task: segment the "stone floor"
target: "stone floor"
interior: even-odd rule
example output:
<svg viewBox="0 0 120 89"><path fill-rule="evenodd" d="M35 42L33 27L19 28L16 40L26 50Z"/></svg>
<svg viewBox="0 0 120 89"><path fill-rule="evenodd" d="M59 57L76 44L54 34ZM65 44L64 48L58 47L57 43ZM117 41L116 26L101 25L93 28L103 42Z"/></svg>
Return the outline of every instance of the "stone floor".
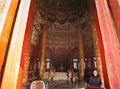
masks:
<svg viewBox="0 0 120 89"><path fill-rule="evenodd" d="M84 86L85 86L83 81L69 82L65 80L59 80L57 81L45 81L44 80L46 89L85 89ZM22 89L30 89L30 83L25 83L27 84L23 84Z"/></svg>

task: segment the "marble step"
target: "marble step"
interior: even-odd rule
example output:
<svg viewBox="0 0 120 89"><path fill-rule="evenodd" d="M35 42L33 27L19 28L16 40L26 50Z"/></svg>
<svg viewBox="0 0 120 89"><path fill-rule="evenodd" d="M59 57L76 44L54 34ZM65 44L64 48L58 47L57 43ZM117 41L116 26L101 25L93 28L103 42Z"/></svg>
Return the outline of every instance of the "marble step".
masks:
<svg viewBox="0 0 120 89"><path fill-rule="evenodd" d="M67 80L68 79L67 72L56 72L55 76L55 80Z"/></svg>
<svg viewBox="0 0 120 89"><path fill-rule="evenodd" d="M67 72L56 72L55 75L55 80L67 80L68 76L67 77ZM49 72L45 72L44 75L43 79L49 79Z"/></svg>
<svg viewBox="0 0 120 89"><path fill-rule="evenodd" d="M49 72L45 72L43 78L44 80L45 78L45 80L49 78Z"/></svg>

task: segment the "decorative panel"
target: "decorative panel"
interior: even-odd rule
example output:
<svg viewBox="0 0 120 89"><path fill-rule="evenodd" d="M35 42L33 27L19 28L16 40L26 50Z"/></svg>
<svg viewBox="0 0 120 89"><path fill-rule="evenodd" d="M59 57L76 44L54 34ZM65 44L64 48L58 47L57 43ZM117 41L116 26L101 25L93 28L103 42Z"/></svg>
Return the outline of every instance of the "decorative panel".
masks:
<svg viewBox="0 0 120 89"><path fill-rule="evenodd" d="M66 24L62 25L58 25L52 24L54 25L50 26L47 34L47 46L51 48L54 47L58 48L61 47L66 47L64 48L72 47L75 48L73 47L77 47L78 43L78 39L76 33L77 35L76 31L76 27L75 27L71 25L64 25Z"/></svg>

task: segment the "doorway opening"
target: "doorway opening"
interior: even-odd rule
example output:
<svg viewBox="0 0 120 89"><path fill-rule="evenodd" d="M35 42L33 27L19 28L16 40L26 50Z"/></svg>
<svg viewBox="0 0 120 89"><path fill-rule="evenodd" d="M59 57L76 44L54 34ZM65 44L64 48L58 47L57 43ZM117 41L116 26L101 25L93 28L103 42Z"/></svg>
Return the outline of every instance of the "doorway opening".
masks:
<svg viewBox="0 0 120 89"><path fill-rule="evenodd" d="M35 3L35 7L32 19L31 25L31 29L29 33L30 34L29 39L29 47L27 53L28 51L29 57L29 64L27 64L29 68L28 69L28 77L27 75L28 80L38 76L48 75L50 72L50 70L54 68L55 72L64 72L68 74L69 70L76 73L77 77L79 77L79 79L83 79L85 72L90 73L95 69L97 68L96 57L96 50L100 50L99 49L95 49L95 43L98 43L98 40L95 40L98 35L94 33L92 29L93 25L95 28L95 23L94 19L91 19L94 17L92 13L94 12L89 9L90 2L87 2L87 0L70 0L72 1L64 0L54 0L36 0ZM96 36L93 36L93 34L96 35ZM61 76L60 74L59 77Z"/></svg>

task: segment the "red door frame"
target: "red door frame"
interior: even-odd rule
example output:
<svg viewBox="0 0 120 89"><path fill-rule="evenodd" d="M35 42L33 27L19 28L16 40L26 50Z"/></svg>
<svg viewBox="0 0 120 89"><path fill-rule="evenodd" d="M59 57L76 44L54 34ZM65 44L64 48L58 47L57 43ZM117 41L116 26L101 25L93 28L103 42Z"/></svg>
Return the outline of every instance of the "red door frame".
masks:
<svg viewBox="0 0 120 89"><path fill-rule="evenodd" d="M119 42L116 31L115 27L112 20L111 13L110 13L108 5L107 0L93 0L95 4L94 11L95 12L96 24L98 35L100 47L100 51L101 51L103 68L104 80L106 89L120 89L120 75L119 77L120 73L120 64L119 66L120 61L119 59L120 57Z"/></svg>

